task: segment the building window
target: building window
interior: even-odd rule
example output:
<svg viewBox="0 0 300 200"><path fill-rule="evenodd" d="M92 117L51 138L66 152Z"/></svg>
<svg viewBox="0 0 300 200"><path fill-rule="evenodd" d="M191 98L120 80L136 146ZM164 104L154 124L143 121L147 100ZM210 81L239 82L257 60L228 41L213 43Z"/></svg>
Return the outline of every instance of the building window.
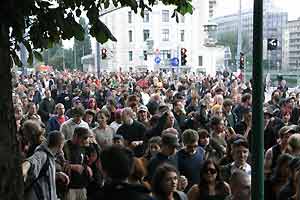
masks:
<svg viewBox="0 0 300 200"><path fill-rule="evenodd" d="M132 12L130 10L128 13L128 23L132 23Z"/></svg>
<svg viewBox="0 0 300 200"><path fill-rule="evenodd" d="M183 42L184 42L184 30L180 30L180 41Z"/></svg>
<svg viewBox="0 0 300 200"><path fill-rule="evenodd" d="M198 64L199 66L203 66L203 58L204 57L200 56L198 58Z"/></svg>
<svg viewBox="0 0 300 200"><path fill-rule="evenodd" d="M171 57L171 50L161 50L160 53L162 59L165 60L172 58Z"/></svg>
<svg viewBox="0 0 300 200"><path fill-rule="evenodd" d="M162 10L162 22L169 22L169 10Z"/></svg>
<svg viewBox="0 0 300 200"><path fill-rule="evenodd" d="M163 29L162 32L162 41L169 41L169 29Z"/></svg>
<svg viewBox="0 0 300 200"><path fill-rule="evenodd" d="M143 21L144 23L148 23L149 21L149 11L147 10L144 11L144 16Z"/></svg>
<svg viewBox="0 0 300 200"><path fill-rule="evenodd" d="M143 30L143 40L145 41L149 38L150 34L150 30Z"/></svg>
<svg viewBox="0 0 300 200"><path fill-rule="evenodd" d="M143 52L144 60L147 61L147 51L145 49Z"/></svg>
<svg viewBox="0 0 300 200"><path fill-rule="evenodd" d="M133 53L134 52L130 51L128 53L129 58L128 56L130 62L131 61L133 60Z"/></svg>
<svg viewBox="0 0 300 200"><path fill-rule="evenodd" d="M129 30L128 34L129 32L129 42L132 42L133 40L132 30Z"/></svg>

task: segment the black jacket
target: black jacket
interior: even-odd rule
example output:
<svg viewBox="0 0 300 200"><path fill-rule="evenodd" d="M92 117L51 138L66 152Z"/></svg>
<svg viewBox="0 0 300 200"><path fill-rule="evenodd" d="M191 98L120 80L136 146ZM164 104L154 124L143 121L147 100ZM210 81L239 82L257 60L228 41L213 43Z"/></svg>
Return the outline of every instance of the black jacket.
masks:
<svg viewBox="0 0 300 200"><path fill-rule="evenodd" d="M113 182L104 185L99 192L98 197L98 199L109 200L118 200L122 199L131 200L153 200L153 199L150 195L149 196L150 192L148 189L141 185L135 185L127 183Z"/></svg>
<svg viewBox="0 0 300 200"><path fill-rule="evenodd" d="M53 99L52 98L48 99L50 98L45 98L40 102L39 107L38 114L40 115L43 122L46 123L49 119L49 114L53 114L54 112L55 107L55 103Z"/></svg>

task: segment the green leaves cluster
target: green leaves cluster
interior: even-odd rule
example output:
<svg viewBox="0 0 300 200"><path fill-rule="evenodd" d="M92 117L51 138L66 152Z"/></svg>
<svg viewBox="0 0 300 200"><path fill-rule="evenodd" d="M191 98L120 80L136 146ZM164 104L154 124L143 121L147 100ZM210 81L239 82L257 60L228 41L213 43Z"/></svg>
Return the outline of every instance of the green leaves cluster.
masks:
<svg viewBox="0 0 300 200"><path fill-rule="evenodd" d="M82 41L85 37L85 29L78 23L78 19L85 12L89 20L89 32L91 36L95 37L98 42L104 43L109 40L118 41L104 23L100 20L100 13L108 8L115 7L130 7L136 13L140 12L143 18L145 9L151 11L151 7L155 5L155 0L149 0L146 2L143 0L11 0L1 3L0 10L0 23L5 24L6 28L10 30L9 38L10 54L17 65L21 65L16 52L20 50L20 43L24 44L29 53L28 62L32 63L34 57L39 60L42 58L40 52L44 49L53 47L53 45L61 40L71 39L73 37L77 40ZM173 15L178 22L178 14L183 15L187 13L192 14L193 8L191 4L191 0L161 0L164 5L176 5L175 9ZM0 35L0 40L5 39Z"/></svg>

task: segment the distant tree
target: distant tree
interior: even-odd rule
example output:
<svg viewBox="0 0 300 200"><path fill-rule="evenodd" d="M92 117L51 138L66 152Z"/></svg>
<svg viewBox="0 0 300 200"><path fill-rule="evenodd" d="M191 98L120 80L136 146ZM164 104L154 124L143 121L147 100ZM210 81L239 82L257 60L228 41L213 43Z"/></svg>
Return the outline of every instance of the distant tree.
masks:
<svg viewBox="0 0 300 200"><path fill-rule="evenodd" d="M218 44L230 47L232 57L231 62L235 62L237 47L237 37L238 39L237 32L235 31L230 31L226 32L223 32L218 34L217 36ZM249 38L247 38L245 34L242 34L242 49L241 51L248 57L249 54L253 55L249 45ZM250 55L249 57L251 57Z"/></svg>
<svg viewBox="0 0 300 200"><path fill-rule="evenodd" d="M88 55L92 53L90 37L88 34L88 25L83 17L79 20L80 25L84 28L85 32L86 33L83 41L80 41L75 39L74 42L73 49L74 59L76 59L76 66L74 66L76 68L82 70L83 64L82 66L81 59L82 57L86 55ZM73 64L75 65L75 63Z"/></svg>

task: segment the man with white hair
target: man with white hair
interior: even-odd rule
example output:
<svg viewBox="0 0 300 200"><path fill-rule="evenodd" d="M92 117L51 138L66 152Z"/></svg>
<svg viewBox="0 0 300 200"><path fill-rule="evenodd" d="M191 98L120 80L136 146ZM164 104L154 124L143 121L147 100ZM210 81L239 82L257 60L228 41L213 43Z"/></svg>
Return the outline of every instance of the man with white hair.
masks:
<svg viewBox="0 0 300 200"><path fill-rule="evenodd" d="M145 134L146 129L144 125L133 118L134 114L132 109L128 107L127 107L123 109L122 114L122 119L123 123L119 128L116 134L121 135L122 135L125 141L125 145L131 148L134 152L137 157L139 157L143 155L144 150L143 145L143 141Z"/></svg>

